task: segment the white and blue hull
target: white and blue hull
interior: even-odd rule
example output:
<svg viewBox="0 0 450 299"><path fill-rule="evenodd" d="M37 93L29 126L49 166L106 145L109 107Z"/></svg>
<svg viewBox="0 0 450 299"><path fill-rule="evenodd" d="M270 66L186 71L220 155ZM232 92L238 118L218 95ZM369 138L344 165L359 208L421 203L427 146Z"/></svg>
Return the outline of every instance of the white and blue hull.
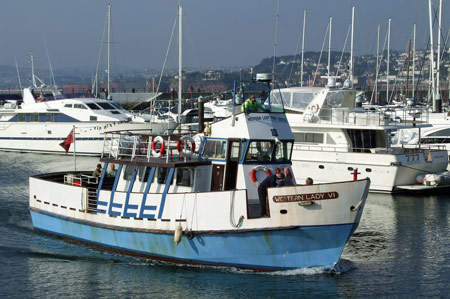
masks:
<svg viewBox="0 0 450 299"><path fill-rule="evenodd" d="M132 255L186 264L194 264L220 266L228 266L266 271L283 270L319 266L332 269L340 257L346 243L357 225L353 223L334 225L288 227L283 229L253 230L234 232L196 233L191 240L184 236L178 245L174 243L174 236L170 233L158 233L146 231L137 231L132 229L103 227L84 221L71 219L32 209L31 214L35 230L99 247Z"/></svg>

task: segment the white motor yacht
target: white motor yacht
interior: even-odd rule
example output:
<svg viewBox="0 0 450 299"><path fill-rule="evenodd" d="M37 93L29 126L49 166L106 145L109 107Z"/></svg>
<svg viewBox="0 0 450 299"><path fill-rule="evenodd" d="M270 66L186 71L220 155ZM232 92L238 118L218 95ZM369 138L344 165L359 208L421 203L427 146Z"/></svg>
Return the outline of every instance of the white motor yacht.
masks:
<svg viewBox="0 0 450 299"><path fill-rule="evenodd" d="M77 155L100 155L105 141L104 133L110 130L125 130L138 131L142 133L159 134L172 130L177 126L176 122L170 120L152 121L130 113L111 101L95 98L93 94L57 94L44 98L35 98L32 88L24 88L23 93L23 101L20 105L15 101L9 101L0 108L0 150L7 151L13 151L63 154L67 151L60 145L74 129L75 133L75 145L70 147L69 152L73 153L75 151Z"/></svg>
<svg viewBox="0 0 450 299"><path fill-rule="evenodd" d="M296 176L297 182L304 182L307 177L313 178L314 182L331 182L341 180L346 180L352 177L369 177L371 181L371 191L382 192L393 192L403 190L421 190L437 186L427 186L423 184L423 177L427 174L444 172L448 165L448 154L443 148L434 148L414 145L410 146L394 147L391 143L391 134L401 128L427 127L431 125L394 121L389 114L378 111L368 111L361 107L355 107L355 90L346 88L324 87L293 87L279 90L272 90L271 101L282 101L288 113L286 114L294 135L295 141L292 159L292 166Z"/></svg>

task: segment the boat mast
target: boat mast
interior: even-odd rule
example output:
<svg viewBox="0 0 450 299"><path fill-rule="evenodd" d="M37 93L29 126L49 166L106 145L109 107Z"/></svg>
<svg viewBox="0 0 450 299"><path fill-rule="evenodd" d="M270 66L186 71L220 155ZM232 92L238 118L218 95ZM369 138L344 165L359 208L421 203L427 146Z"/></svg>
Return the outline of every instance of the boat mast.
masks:
<svg viewBox="0 0 450 299"><path fill-rule="evenodd" d="M441 44L442 12L442 0L440 0L439 3L439 10L438 31L438 40L437 49L436 76L436 99L435 97L436 102L434 111L439 112L440 112L441 108L441 104L440 85L440 60Z"/></svg>
<svg viewBox="0 0 450 299"><path fill-rule="evenodd" d="M379 104L378 97L378 85L379 67L379 57L380 39L380 27L381 27L378 23L377 30L377 47L376 68L375 87L374 86L375 94L375 101L378 105Z"/></svg>
<svg viewBox="0 0 450 299"><path fill-rule="evenodd" d="M179 21L178 27L179 31L179 64L178 66L179 70L178 75L179 79L178 86L178 121L180 124L181 120L181 113L182 107L181 103L182 97L182 7L181 2L178 7Z"/></svg>
<svg viewBox="0 0 450 299"><path fill-rule="evenodd" d="M332 24L332 17L330 17L329 20L329 39L328 56L328 78L332 77L331 76L331 42Z"/></svg>
<svg viewBox="0 0 450 299"><path fill-rule="evenodd" d="M387 64L386 87L386 98L388 105L389 103L389 76L390 58L390 38L391 24L391 20L389 17L388 22L388 37L387 56Z"/></svg>
<svg viewBox="0 0 450 299"><path fill-rule="evenodd" d="M433 34L433 30L432 9L432 0L429 0L429 15L430 35L430 66L431 82L430 87L431 85L431 92L433 104L433 111L435 108L435 88L434 67L434 53Z"/></svg>
<svg viewBox="0 0 450 299"><path fill-rule="evenodd" d="M111 93L110 88L110 49L111 41L110 43L111 19L111 3L109 3L108 6L108 40L107 59L107 87L108 95L107 99L109 99L111 98L110 93Z"/></svg>
<svg viewBox="0 0 450 299"><path fill-rule="evenodd" d="M304 11L303 25L302 42L302 49L301 60L300 81L300 85L302 88L304 83L303 78L304 58L304 54L305 36L306 18L306 8Z"/></svg>
<svg viewBox="0 0 450 299"><path fill-rule="evenodd" d="M416 24L414 24L413 29L413 49L412 74L412 98L415 99L415 56L416 38Z"/></svg>
<svg viewBox="0 0 450 299"><path fill-rule="evenodd" d="M275 74L276 56L277 38L278 28L279 12L279 8L280 0L278 0L277 3L276 23L275 31L274 46L273 62L272 73L272 82L275 83Z"/></svg>
<svg viewBox="0 0 450 299"><path fill-rule="evenodd" d="M350 82L350 87L353 87L353 53L354 47L353 49L354 43L354 22L355 12L355 8L353 5L352 10L352 15L351 32L351 36L350 55L350 72L349 76Z"/></svg>

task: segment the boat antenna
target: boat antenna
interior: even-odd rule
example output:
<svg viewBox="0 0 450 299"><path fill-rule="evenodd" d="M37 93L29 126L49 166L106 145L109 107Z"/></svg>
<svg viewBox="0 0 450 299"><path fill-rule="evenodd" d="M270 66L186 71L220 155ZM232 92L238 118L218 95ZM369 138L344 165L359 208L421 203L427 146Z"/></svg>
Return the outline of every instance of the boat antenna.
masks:
<svg viewBox="0 0 450 299"><path fill-rule="evenodd" d="M17 74L18 78L19 86L21 92L22 98L23 96L23 91L21 81L19 70L17 60L15 57L15 62Z"/></svg>
<svg viewBox="0 0 450 299"><path fill-rule="evenodd" d="M389 18L388 21L388 26L387 45L387 67L386 74L387 72L386 79L386 99L388 104L390 103L389 92L389 77L390 59L390 41L391 23L392 19Z"/></svg>
<svg viewBox="0 0 450 299"><path fill-rule="evenodd" d="M278 28L279 12L279 8L280 0L278 0L277 3L277 7L276 20L275 29L274 48L273 60L272 73L272 81L275 82L275 70L276 56L277 40Z"/></svg>
<svg viewBox="0 0 450 299"><path fill-rule="evenodd" d="M341 54L340 60L339 61L338 66L336 70L335 76L338 76L339 74L340 69L344 54L348 39L348 38L350 34L351 28L351 24L350 24L348 29L346 37L343 48Z"/></svg>

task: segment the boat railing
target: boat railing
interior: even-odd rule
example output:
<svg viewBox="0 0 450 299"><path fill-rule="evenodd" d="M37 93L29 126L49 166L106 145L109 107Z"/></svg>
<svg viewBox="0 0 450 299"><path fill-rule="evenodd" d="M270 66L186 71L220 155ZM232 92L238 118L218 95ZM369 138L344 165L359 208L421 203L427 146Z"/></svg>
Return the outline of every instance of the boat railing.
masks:
<svg viewBox="0 0 450 299"><path fill-rule="evenodd" d="M429 119L428 110L424 108L414 108L392 109L374 110L359 108L350 108L322 108L318 113L306 113L303 117L304 121L314 123L325 124L365 126L398 126L411 125L421 123L427 123Z"/></svg>
<svg viewBox="0 0 450 299"><path fill-rule="evenodd" d="M67 184L77 186L90 185L94 184L98 184L98 177L91 176L83 174L73 174L69 173L69 174L64 175L64 183Z"/></svg>
<svg viewBox="0 0 450 299"><path fill-rule="evenodd" d="M185 154L178 152L178 142L182 136L189 136L189 134L181 135L171 134L173 135L161 135L133 134L129 132L112 132L105 134L104 144L102 154L102 158L115 159L129 161L136 161L149 162L152 160L158 159L162 160L166 158L172 160L176 156L179 158L189 158L194 153L187 151L183 151Z"/></svg>
<svg viewBox="0 0 450 299"><path fill-rule="evenodd" d="M384 154L391 154L398 155L405 154L420 153L426 150L446 150L445 145L416 144L412 145L409 144L405 145L389 147L366 148L334 146L325 146L317 144L318 145L295 143L294 146L294 150L309 151L329 152L342 153L361 153Z"/></svg>

